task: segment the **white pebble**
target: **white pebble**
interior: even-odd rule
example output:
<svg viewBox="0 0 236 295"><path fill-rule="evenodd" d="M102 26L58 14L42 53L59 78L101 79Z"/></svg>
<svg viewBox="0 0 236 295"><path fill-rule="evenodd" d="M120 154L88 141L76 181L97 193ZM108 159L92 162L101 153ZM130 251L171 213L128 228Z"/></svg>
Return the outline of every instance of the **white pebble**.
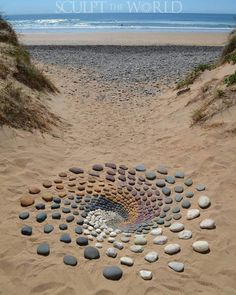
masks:
<svg viewBox="0 0 236 295"><path fill-rule="evenodd" d="M187 219L190 220L194 219L200 216L200 211L197 209L189 209L187 212Z"/></svg>
<svg viewBox="0 0 236 295"><path fill-rule="evenodd" d="M192 246L194 250L200 253L204 253L208 251L209 249L209 245L207 241L197 241L193 243Z"/></svg>
<svg viewBox="0 0 236 295"><path fill-rule="evenodd" d="M166 244L166 243L168 240L167 236L161 235L156 237L155 237L153 241L153 243L158 245L162 245Z"/></svg>
<svg viewBox="0 0 236 295"><path fill-rule="evenodd" d="M151 280L152 278L152 272L147 270L140 270L139 273L141 277L145 280Z"/></svg>
<svg viewBox="0 0 236 295"><path fill-rule="evenodd" d="M162 235L163 231L162 228L155 228L157 229L152 229L150 233L151 235L156 236Z"/></svg>
<svg viewBox="0 0 236 295"><path fill-rule="evenodd" d="M175 254L179 252L181 248L180 249L180 245L176 244L168 244L164 249L164 251L165 253L170 255Z"/></svg>
<svg viewBox="0 0 236 295"><path fill-rule="evenodd" d="M144 258L145 260L151 263L157 261L159 257L157 252L153 251L152 251L148 253L147 253L145 257Z"/></svg>
<svg viewBox="0 0 236 295"><path fill-rule="evenodd" d="M191 238L192 236L192 232L189 230L184 230L178 233L179 240L180 239L187 240Z"/></svg>
<svg viewBox="0 0 236 295"><path fill-rule="evenodd" d="M120 259L120 263L124 265L131 266L135 263L134 262L132 258L128 257L121 257Z"/></svg>
<svg viewBox="0 0 236 295"><path fill-rule="evenodd" d="M175 222L177 223L173 223L169 228L172 232L179 232L183 230L184 229L184 225L181 223Z"/></svg>
<svg viewBox="0 0 236 295"><path fill-rule="evenodd" d="M215 221L212 219L204 219L200 224L200 228L205 229L214 229L215 227Z"/></svg>
<svg viewBox="0 0 236 295"><path fill-rule="evenodd" d="M211 202L208 196L203 196L205 195L201 196L200 196L198 200L198 203L199 207L204 209L210 206Z"/></svg>

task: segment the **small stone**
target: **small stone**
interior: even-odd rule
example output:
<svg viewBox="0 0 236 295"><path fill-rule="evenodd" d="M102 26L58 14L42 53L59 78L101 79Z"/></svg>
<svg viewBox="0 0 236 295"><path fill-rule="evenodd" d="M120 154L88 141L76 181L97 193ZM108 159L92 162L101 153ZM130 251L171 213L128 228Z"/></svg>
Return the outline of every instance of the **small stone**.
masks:
<svg viewBox="0 0 236 295"><path fill-rule="evenodd" d="M168 265L171 269L177 272L183 272L184 270L184 264L180 262L172 261L173 262L169 262Z"/></svg>
<svg viewBox="0 0 236 295"><path fill-rule="evenodd" d="M105 268L104 268L103 272L103 276L108 279L111 280L120 280L121 276L122 278L123 272L119 267L115 266L110 266Z"/></svg>
<svg viewBox="0 0 236 295"><path fill-rule="evenodd" d="M121 237L121 242L126 243L128 243L130 240L130 238L128 237Z"/></svg>
<svg viewBox="0 0 236 295"><path fill-rule="evenodd" d="M173 214L178 213L180 212L180 208L179 207L175 207L172 209L172 213L175 213Z"/></svg>
<svg viewBox="0 0 236 295"><path fill-rule="evenodd" d="M29 212L22 212L19 214L19 218L23 220L27 219L28 217L29 219L29 214L30 216Z"/></svg>
<svg viewBox="0 0 236 295"><path fill-rule="evenodd" d="M79 225L83 225L84 221L84 219L83 218L79 218L77 221L78 226Z"/></svg>
<svg viewBox="0 0 236 295"><path fill-rule="evenodd" d="M187 198L192 198L194 195L194 193L192 192L187 192L186 195Z"/></svg>
<svg viewBox="0 0 236 295"><path fill-rule="evenodd" d="M72 266L76 266L77 265L77 261L76 257L75 257L71 255L65 255L63 259L64 264Z"/></svg>
<svg viewBox="0 0 236 295"><path fill-rule="evenodd" d="M50 248L48 244L48 243L45 242L45 243L40 244L37 248L37 253L38 255L47 256L50 254Z"/></svg>
<svg viewBox="0 0 236 295"><path fill-rule="evenodd" d="M135 167L136 171L141 172L145 172L146 170L145 166L143 165L145 164L140 164Z"/></svg>
<svg viewBox="0 0 236 295"><path fill-rule="evenodd" d="M159 237L158 235L155 239L154 237L153 243L158 245L162 245L166 244L168 240L167 236L161 235Z"/></svg>
<svg viewBox="0 0 236 295"><path fill-rule="evenodd" d="M156 182L156 186L161 187L159 188L164 187L165 187L166 184L164 180L162 179L158 179Z"/></svg>
<svg viewBox="0 0 236 295"><path fill-rule="evenodd" d="M123 243L121 242L116 241L113 243L113 247L118 249L121 250L124 248Z"/></svg>
<svg viewBox="0 0 236 295"><path fill-rule="evenodd" d="M48 188L52 187L52 182L48 180L45 180L42 185L46 188Z"/></svg>
<svg viewBox="0 0 236 295"><path fill-rule="evenodd" d="M164 187L163 189L162 187L162 193L167 196L170 196L171 192L171 191L168 187Z"/></svg>
<svg viewBox="0 0 236 295"><path fill-rule="evenodd" d="M131 251L135 253L142 253L144 249L142 246L138 245L133 245L130 247L130 251Z"/></svg>
<svg viewBox="0 0 236 295"><path fill-rule="evenodd" d="M165 181L166 179L166 183L167 182L170 184L174 184L175 182L175 178L172 176L166 176Z"/></svg>
<svg viewBox="0 0 236 295"><path fill-rule="evenodd" d="M145 173L145 177L149 180L154 180L156 177L156 173L152 171L149 171Z"/></svg>
<svg viewBox="0 0 236 295"><path fill-rule="evenodd" d="M47 217L47 214L45 212L41 212L37 214L36 217L37 222L41 222L39 223L43 222Z"/></svg>
<svg viewBox="0 0 236 295"><path fill-rule="evenodd" d="M75 233L80 234L84 233L83 232L83 231L82 227L78 226L75 228Z"/></svg>
<svg viewBox="0 0 236 295"><path fill-rule="evenodd" d="M29 189L29 193L32 194L37 194L41 192L41 190L39 188L35 187L30 187Z"/></svg>
<svg viewBox="0 0 236 295"><path fill-rule="evenodd" d="M46 194L42 196L42 199L47 202L51 202L53 200L53 196L48 194Z"/></svg>
<svg viewBox="0 0 236 295"><path fill-rule="evenodd" d="M181 223L175 222L177 223L173 223L170 227L170 230L173 232L179 232L183 230L184 229L184 225Z"/></svg>
<svg viewBox="0 0 236 295"><path fill-rule="evenodd" d="M53 231L54 229L53 225L48 224L44 226L44 233L49 233Z"/></svg>
<svg viewBox="0 0 236 295"><path fill-rule="evenodd" d="M165 174L164 175L168 174L168 171L166 167L161 165L160 164L157 168L157 172L161 174Z"/></svg>
<svg viewBox="0 0 236 295"><path fill-rule="evenodd" d="M175 254L179 252L181 248L180 249L180 245L176 244L167 244L169 245L165 246L164 251L165 253L171 255Z"/></svg>
<svg viewBox="0 0 236 295"><path fill-rule="evenodd" d="M60 219L61 217L61 213L57 212L53 212L55 213L52 213L52 219Z"/></svg>
<svg viewBox="0 0 236 295"><path fill-rule="evenodd" d="M67 233L65 233L61 235L60 240L62 242L67 243L71 243L71 238L69 234Z"/></svg>
<svg viewBox="0 0 236 295"><path fill-rule="evenodd" d="M140 270L139 273L142 279L147 280L151 280L153 276L151 271L145 270Z"/></svg>
<svg viewBox="0 0 236 295"><path fill-rule="evenodd" d="M116 258L117 254L117 250L114 248L108 248L106 251L106 255L109 257Z"/></svg>
<svg viewBox="0 0 236 295"><path fill-rule="evenodd" d="M96 171L102 171L104 169L103 166L104 165L96 164L92 166L92 169Z"/></svg>
<svg viewBox="0 0 236 295"><path fill-rule="evenodd" d="M186 209L190 208L191 204L189 200L184 200L181 205L182 205L183 208Z"/></svg>
<svg viewBox="0 0 236 295"><path fill-rule="evenodd" d="M20 202L22 207L26 207L31 206L35 202L33 197L31 196L23 196L25 197L21 197Z"/></svg>
<svg viewBox="0 0 236 295"><path fill-rule="evenodd" d="M158 228L151 230L150 234L154 236L157 236L162 235L163 231L162 228Z"/></svg>
<svg viewBox="0 0 236 295"><path fill-rule="evenodd" d="M187 186L191 186L193 183L192 179L186 179L184 182L185 185Z"/></svg>
<svg viewBox="0 0 236 295"><path fill-rule="evenodd" d="M44 210L45 208L45 204L43 203L39 203L35 205L35 208L38 210Z"/></svg>
<svg viewBox="0 0 236 295"><path fill-rule="evenodd" d="M200 211L197 209L189 209L187 212L187 216L186 214L187 220L191 220L196 218L200 216Z"/></svg>
<svg viewBox="0 0 236 295"><path fill-rule="evenodd" d="M67 224L60 224L59 227L60 230L67 230L68 228Z"/></svg>
<svg viewBox="0 0 236 295"><path fill-rule="evenodd" d="M99 259L100 257L99 251L94 247L88 246L84 249L84 256L85 258L90 260L93 259Z"/></svg>
<svg viewBox="0 0 236 295"><path fill-rule="evenodd" d="M206 189L205 185L201 184L197 184L199 185L196 185L196 190L199 191L204 191Z"/></svg>
<svg viewBox="0 0 236 295"><path fill-rule="evenodd" d="M157 252L153 251L152 251L148 253L147 253L145 257L144 258L145 260L151 263L152 263L158 260L159 257Z"/></svg>
<svg viewBox="0 0 236 295"><path fill-rule="evenodd" d="M180 239L187 240L191 238L192 238L192 232L189 230L184 230L178 233L178 238Z"/></svg>
<svg viewBox="0 0 236 295"><path fill-rule="evenodd" d="M192 244L193 249L197 252L202 253L207 253L209 250L209 245L207 241L203 241L199 240L201 241L197 241Z"/></svg>
<svg viewBox="0 0 236 295"><path fill-rule="evenodd" d="M81 168L73 167L69 169L69 171L75 174L80 174L84 173L84 170Z"/></svg>
<svg viewBox="0 0 236 295"><path fill-rule="evenodd" d="M102 243L97 242L95 245L95 247L99 249L103 247L102 244Z"/></svg>
<svg viewBox="0 0 236 295"><path fill-rule="evenodd" d="M75 217L72 215L66 217L66 222L70 223L71 222L73 221Z"/></svg>
<svg viewBox="0 0 236 295"><path fill-rule="evenodd" d="M145 237L141 236L135 238L134 243L136 245L142 245L140 246L145 245L147 244L147 241Z"/></svg>
<svg viewBox="0 0 236 295"><path fill-rule="evenodd" d="M176 193L182 193L184 190L185 189L181 186L176 186L174 189Z"/></svg>
<svg viewBox="0 0 236 295"><path fill-rule="evenodd" d="M121 257L120 259L120 263L127 266L133 266L134 262L132 258L128 257Z"/></svg>
<svg viewBox="0 0 236 295"><path fill-rule="evenodd" d="M215 227L215 221L212 219L204 219L200 224L200 228L205 229L215 229L216 225Z"/></svg>
<svg viewBox="0 0 236 295"><path fill-rule="evenodd" d="M32 228L33 227L26 225L22 227L21 232L23 235L31 236L32 234Z"/></svg>
<svg viewBox="0 0 236 295"><path fill-rule="evenodd" d="M200 196L198 200L198 204L200 208L204 209L209 207L211 203L210 199L208 198L210 197L204 196Z"/></svg>
<svg viewBox="0 0 236 295"><path fill-rule="evenodd" d="M178 195L176 195L175 198L176 202L178 202L182 201L183 197L184 196Z"/></svg>
<svg viewBox="0 0 236 295"><path fill-rule="evenodd" d="M175 173L175 177L178 178L184 178L185 176L184 172L180 171L178 171Z"/></svg>
<svg viewBox="0 0 236 295"><path fill-rule="evenodd" d="M88 244L88 238L86 237L79 237L76 239L76 243L80 246L87 246Z"/></svg>

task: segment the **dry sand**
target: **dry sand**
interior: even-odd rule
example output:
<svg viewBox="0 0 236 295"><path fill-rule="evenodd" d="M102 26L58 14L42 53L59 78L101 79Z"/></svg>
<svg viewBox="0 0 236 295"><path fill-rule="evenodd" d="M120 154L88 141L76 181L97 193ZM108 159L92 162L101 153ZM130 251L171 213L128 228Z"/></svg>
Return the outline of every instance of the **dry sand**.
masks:
<svg viewBox="0 0 236 295"><path fill-rule="evenodd" d="M226 42L228 34L226 33L213 33L183 32L179 33L175 32L95 32L83 32L79 33L26 33L21 35L20 38L23 43L29 45L184 45L221 46Z"/></svg>
<svg viewBox="0 0 236 295"><path fill-rule="evenodd" d="M208 128L194 127L190 128L191 114L198 104L185 105L198 94L200 87L214 78L221 78L227 73L232 73L236 67L230 66L205 73L193 87L191 92L179 97L172 91L167 92L162 97L152 97L150 103L141 105L137 103L143 98L137 96L128 101L96 100L96 93L103 90L96 80L85 86L79 81L80 73L54 66L50 66L47 71L62 93L51 99L50 107L63 118L65 124L54 136L11 130L5 127L0 130L0 230L1 234L0 253L0 295L34 294L61 295L91 294L102 295L116 294L131 295L177 294L231 295L236 294L236 274L235 263L236 259L235 176L236 145L235 138L235 108L224 112L213 120L224 124L217 128L211 127L209 121ZM21 221L17 218L20 211L19 199L27 190L28 185L38 185L45 179L53 179L58 173L72 166L80 166L88 169L93 163L102 163L108 161L134 166L141 161L152 170L159 164L166 164L171 174L178 169L184 170L197 183L207 184L206 194L212 199L212 206L202 213L201 219L208 217L214 218L217 226L215 230L209 231L199 230L199 219L186 223L185 216L181 219L194 234L194 239L180 242L182 249L180 253L171 258L163 253L163 246L155 246L149 243L144 252L155 248L160 254L159 262L149 265L143 262L143 254L133 254L123 250L118 257L128 254L135 259L135 265L130 268L123 266L124 276L119 282L107 281L102 275L102 270L105 265L118 264L118 258L114 261L104 255L106 245L101 251L101 258L97 261L85 261L82 251L72 245L63 245L59 241L59 229L46 238L38 226L31 238L20 235ZM210 244L211 252L205 256L194 252L191 247L192 241L205 238ZM36 254L36 246L46 239L50 241L52 251L49 257L41 257ZM174 259L185 262L185 273L176 273L167 268L167 262ZM69 252L78 257L79 263L75 268L65 266L62 262L63 255ZM140 268L152 269L154 277L152 281L144 281L136 274ZM174 237L165 230L171 241L178 241ZM196 207L197 196L193 201L193 208Z"/></svg>

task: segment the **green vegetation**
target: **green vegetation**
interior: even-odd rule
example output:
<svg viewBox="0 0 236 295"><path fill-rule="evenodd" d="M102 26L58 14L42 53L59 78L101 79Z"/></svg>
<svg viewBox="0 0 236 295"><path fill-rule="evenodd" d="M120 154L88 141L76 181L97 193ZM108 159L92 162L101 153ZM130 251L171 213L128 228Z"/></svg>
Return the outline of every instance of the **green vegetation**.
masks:
<svg viewBox="0 0 236 295"><path fill-rule="evenodd" d="M221 63L229 62L236 63L236 30L234 30L229 36L228 43L226 44L222 53L221 59Z"/></svg>
<svg viewBox="0 0 236 295"><path fill-rule="evenodd" d="M232 85L236 84L236 70L235 73L227 77L224 82L225 82L226 86L228 87Z"/></svg>
<svg viewBox="0 0 236 295"><path fill-rule="evenodd" d="M222 98L225 94L223 90L219 89L218 89L216 93L216 95L218 98Z"/></svg>

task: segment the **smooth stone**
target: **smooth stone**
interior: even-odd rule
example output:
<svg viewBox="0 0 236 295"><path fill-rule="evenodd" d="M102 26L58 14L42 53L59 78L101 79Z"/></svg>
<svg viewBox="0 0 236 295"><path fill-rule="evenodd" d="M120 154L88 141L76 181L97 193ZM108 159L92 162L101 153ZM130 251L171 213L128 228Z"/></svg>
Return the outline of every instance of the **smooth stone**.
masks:
<svg viewBox="0 0 236 295"><path fill-rule="evenodd" d="M23 235L31 236L32 234L32 228L33 227L26 225L22 227L21 232Z"/></svg>
<svg viewBox="0 0 236 295"><path fill-rule="evenodd" d="M19 218L23 220L27 219L30 215L29 212L22 212L19 214Z"/></svg>
<svg viewBox="0 0 236 295"><path fill-rule="evenodd" d="M186 195L187 198L192 198L194 195L194 193L192 192L187 192Z"/></svg>
<svg viewBox="0 0 236 295"><path fill-rule="evenodd" d="M177 223L173 223L170 227L169 229L173 232L179 232L183 230L184 230L184 225L181 223L175 222Z"/></svg>
<svg viewBox="0 0 236 295"><path fill-rule="evenodd" d="M52 186L52 182L48 180L45 180L42 185L46 188L50 188Z"/></svg>
<svg viewBox="0 0 236 295"><path fill-rule="evenodd" d="M216 225L215 226L215 221L212 219L205 219L201 221L200 226L201 229L215 229Z"/></svg>
<svg viewBox="0 0 236 295"><path fill-rule="evenodd" d="M174 184L175 182L175 178L172 176L166 176L165 181L166 179L166 182L170 184Z"/></svg>
<svg viewBox="0 0 236 295"><path fill-rule="evenodd" d="M101 249L103 247L102 244L102 243L97 242L95 245L96 248Z"/></svg>
<svg viewBox="0 0 236 295"><path fill-rule="evenodd" d="M80 234L84 233L83 232L83 231L82 227L78 226L75 228L75 233Z"/></svg>
<svg viewBox="0 0 236 295"><path fill-rule="evenodd" d="M193 249L197 252L202 253L207 253L209 250L209 245L207 241L205 241L199 240L201 241L197 241L192 244Z"/></svg>
<svg viewBox="0 0 236 295"><path fill-rule="evenodd" d="M38 188L36 187L30 187L29 189L29 193L32 194L38 194L42 191Z"/></svg>
<svg viewBox="0 0 236 295"><path fill-rule="evenodd" d="M178 233L178 238L180 239L187 240L191 238L192 238L192 232L189 230L184 230Z"/></svg>
<svg viewBox="0 0 236 295"><path fill-rule="evenodd" d="M103 166L104 165L98 164L94 164L92 167L93 170L98 171L102 171L104 169Z"/></svg>
<svg viewBox="0 0 236 295"><path fill-rule="evenodd" d="M164 213L165 212L168 212L169 211L171 207L169 205L165 205L163 208Z"/></svg>
<svg viewBox="0 0 236 295"><path fill-rule="evenodd" d="M176 220L178 220L182 218L182 215L179 213L177 213L173 215L173 219Z"/></svg>
<svg viewBox="0 0 236 295"><path fill-rule="evenodd" d="M52 213L52 219L60 219L61 217L61 213L57 212L53 212L55 213Z"/></svg>
<svg viewBox="0 0 236 295"><path fill-rule="evenodd" d="M200 196L198 200L198 204L200 208L204 209L209 207L211 203L211 202L208 196L203 196L205 195L201 196Z"/></svg>
<svg viewBox="0 0 236 295"><path fill-rule="evenodd" d="M108 248L106 251L106 255L109 257L116 258L117 254L117 250L114 248Z"/></svg>
<svg viewBox="0 0 236 295"><path fill-rule="evenodd" d="M110 243L114 243L115 242L115 238L111 237L109 237L107 241Z"/></svg>
<svg viewBox="0 0 236 295"><path fill-rule="evenodd" d="M144 249L141 245L133 245L130 247L130 251L136 253L142 253Z"/></svg>
<svg viewBox="0 0 236 295"><path fill-rule="evenodd" d="M133 266L134 262L132 258L128 257L121 257L120 259L120 263L123 265L129 266Z"/></svg>
<svg viewBox="0 0 236 295"><path fill-rule="evenodd" d="M70 223L71 222L73 221L75 217L72 215L66 217L66 222Z"/></svg>
<svg viewBox="0 0 236 295"><path fill-rule="evenodd" d="M158 223L156 224L162 225L166 222L165 221L163 218L159 218L156 222Z"/></svg>
<svg viewBox="0 0 236 295"><path fill-rule="evenodd" d="M21 196L20 202L22 207L27 207L32 205L32 203L33 205L35 201L33 197L31 196L23 196L22 198Z"/></svg>
<svg viewBox="0 0 236 295"><path fill-rule="evenodd" d="M182 201L183 197L184 196L178 195L176 195L175 198L176 202L178 202Z"/></svg>
<svg viewBox="0 0 236 295"><path fill-rule="evenodd" d="M65 233L61 235L60 240L62 242L67 243L71 243L71 238L69 234L67 233Z"/></svg>
<svg viewBox="0 0 236 295"><path fill-rule="evenodd" d="M151 230L150 234L154 236L157 236L162 235L163 231L163 229L161 228L157 228L152 230Z"/></svg>
<svg viewBox="0 0 236 295"><path fill-rule="evenodd" d="M87 246L84 250L84 258L91 260L94 259L99 259L100 257L99 250L98 252L97 248L89 246Z"/></svg>
<svg viewBox="0 0 236 295"><path fill-rule="evenodd" d="M121 242L116 241L113 243L113 247L118 249L121 250L124 248L123 243Z"/></svg>
<svg viewBox="0 0 236 295"><path fill-rule="evenodd" d="M152 171L149 171L145 173L145 177L149 180L154 180L156 177L156 173Z"/></svg>
<svg viewBox="0 0 236 295"><path fill-rule="evenodd" d="M168 187L164 187L163 189L162 187L162 193L167 196L170 196L171 192L171 191Z"/></svg>
<svg viewBox="0 0 236 295"><path fill-rule="evenodd" d="M53 196L51 195L45 194L47 195L43 195L42 198L43 200L47 202L51 202L53 200Z"/></svg>
<svg viewBox="0 0 236 295"><path fill-rule="evenodd" d="M79 218L77 221L78 226L79 225L83 225L84 223L84 219L83 218Z"/></svg>
<svg viewBox="0 0 236 295"><path fill-rule="evenodd" d="M172 204L173 202L172 198L168 197L166 197L165 200L165 204Z"/></svg>
<svg viewBox="0 0 236 295"><path fill-rule="evenodd" d="M83 237L82 235L81 237L79 237L76 239L76 243L80 246L87 246L88 244L88 237Z"/></svg>
<svg viewBox="0 0 236 295"><path fill-rule="evenodd" d="M67 224L60 224L59 227L60 230L67 230L68 228Z"/></svg>
<svg viewBox="0 0 236 295"><path fill-rule="evenodd" d="M180 262L172 261L173 262L169 262L168 265L171 269L177 272L183 272L184 270L184 264Z"/></svg>
<svg viewBox="0 0 236 295"><path fill-rule="evenodd" d="M62 210L63 213L67 214L71 212L72 211L68 208L63 207Z"/></svg>
<svg viewBox="0 0 236 295"><path fill-rule="evenodd" d="M63 259L64 264L72 266L76 266L77 265L77 261L76 257L75 257L71 255L65 255Z"/></svg>
<svg viewBox="0 0 236 295"><path fill-rule="evenodd" d="M48 244L48 243L45 242L45 243L40 244L37 248L37 253L38 255L47 256L50 254L50 248Z"/></svg>
<svg viewBox="0 0 236 295"><path fill-rule="evenodd" d="M130 240L130 238L128 237L121 237L121 242L126 243L128 243Z"/></svg>
<svg viewBox="0 0 236 295"><path fill-rule="evenodd" d="M73 167L69 169L69 171L75 174L80 174L84 173L84 170L81 168Z"/></svg>
<svg viewBox="0 0 236 295"><path fill-rule="evenodd" d="M180 171L178 171L175 173L175 177L178 178L184 178L185 176L184 172Z"/></svg>
<svg viewBox="0 0 236 295"><path fill-rule="evenodd" d="M181 203L182 207L182 208L186 209L190 208L191 204L190 201L186 200L185 200Z"/></svg>
<svg viewBox="0 0 236 295"><path fill-rule="evenodd" d="M119 267L115 266L109 266L105 268L104 268L103 272L103 276L108 279L111 280L120 280L123 274L123 272Z"/></svg>
<svg viewBox="0 0 236 295"><path fill-rule="evenodd" d="M141 236L140 237L136 237L134 241L134 244L137 245L141 245L142 246L147 244L147 242L146 238L145 238Z"/></svg>
<svg viewBox="0 0 236 295"><path fill-rule="evenodd" d="M51 209L59 209L60 208L60 204L56 203L54 203L51 205Z"/></svg>
<svg viewBox="0 0 236 295"><path fill-rule="evenodd" d="M35 208L38 210L44 210L45 208L45 204L43 203L39 203L35 205Z"/></svg>
<svg viewBox="0 0 236 295"><path fill-rule="evenodd" d="M145 172L146 170L145 166L143 165L145 164L139 164L135 167L136 171L141 172Z"/></svg>
<svg viewBox="0 0 236 295"><path fill-rule="evenodd" d="M157 166L157 172L161 174L165 174L164 175L168 174L168 171L166 167L161 165Z"/></svg>
<svg viewBox="0 0 236 295"><path fill-rule="evenodd" d="M198 184L197 186L196 184L196 190L199 191L204 191L206 188L206 186L202 184Z"/></svg>
<svg viewBox="0 0 236 295"><path fill-rule="evenodd" d="M180 249L180 245L176 244L167 244L169 245L165 246L164 251L165 253L171 255L175 254L179 252L181 248Z"/></svg>
<svg viewBox="0 0 236 295"><path fill-rule="evenodd" d="M53 231L54 229L53 225L48 224L44 226L44 233L49 233Z"/></svg>
<svg viewBox="0 0 236 295"><path fill-rule="evenodd" d="M185 189L181 186L176 186L174 189L176 193L182 193L184 190Z"/></svg>
<svg viewBox="0 0 236 295"><path fill-rule="evenodd" d="M190 179L186 179L184 182L185 185L187 186L191 186L193 183L192 179L188 178Z"/></svg>
<svg viewBox="0 0 236 295"><path fill-rule="evenodd" d="M156 186L162 188L163 186L164 188L166 184L164 180L162 179L158 179L156 182Z"/></svg>
<svg viewBox="0 0 236 295"><path fill-rule="evenodd" d="M200 216L200 211L197 209L189 209L187 212L186 218L188 219L186 220L191 220L196 218Z"/></svg>
<svg viewBox="0 0 236 295"><path fill-rule="evenodd" d="M162 245L166 244L168 240L167 236L161 235L156 237L155 237L153 241L153 243L158 245Z"/></svg>
<svg viewBox="0 0 236 295"><path fill-rule="evenodd" d="M47 217L47 214L45 212L41 212L37 214L36 217L37 222L41 222L39 223L43 222Z"/></svg>
<svg viewBox="0 0 236 295"><path fill-rule="evenodd" d="M172 213L179 213L180 212L180 208L179 207L175 207L172 209Z"/></svg>
<svg viewBox="0 0 236 295"><path fill-rule="evenodd" d="M159 257L157 252L153 251L152 251L148 253L147 253L144 258L145 260L151 263L152 263L158 260Z"/></svg>
<svg viewBox="0 0 236 295"><path fill-rule="evenodd" d="M151 280L153 275L152 276L152 272L147 270L140 270L139 273L142 279L147 280Z"/></svg>

